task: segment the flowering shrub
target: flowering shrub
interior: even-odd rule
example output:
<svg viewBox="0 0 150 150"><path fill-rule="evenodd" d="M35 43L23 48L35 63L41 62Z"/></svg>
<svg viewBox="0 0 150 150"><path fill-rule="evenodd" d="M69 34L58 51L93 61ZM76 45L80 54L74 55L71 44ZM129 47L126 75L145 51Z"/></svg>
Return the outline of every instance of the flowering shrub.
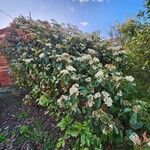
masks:
<svg viewBox="0 0 150 150"><path fill-rule="evenodd" d="M11 53L9 55L11 59L16 82L21 86L27 87L31 89L31 91L25 98L26 101L31 102L35 101L40 105L47 108L47 112L51 115L55 116L58 121L58 126L62 132L57 144L57 148L65 147L66 143L69 143L70 147L75 150L82 149L86 150L91 149L97 150L104 149L108 149L111 145L117 148L117 144L123 144L127 141L130 146L129 137L133 142L133 136L130 135L142 128L144 124L140 118L139 111L140 107L134 105L132 95L135 85L133 76L124 76L122 72L120 71L125 59L124 51L120 49L116 49L95 34L86 34L69 25L68 27L64 27L54 22L49 24L44 22L36 21L29 21L22 18L14 22L17 30L21 28L26 31L32 31L32 36L34 33L34 39L31 38L30 41L16 43L16 46L12 45L10 51L15 48L15 60ZM16 37L21 37L17 33Z"/></svg>

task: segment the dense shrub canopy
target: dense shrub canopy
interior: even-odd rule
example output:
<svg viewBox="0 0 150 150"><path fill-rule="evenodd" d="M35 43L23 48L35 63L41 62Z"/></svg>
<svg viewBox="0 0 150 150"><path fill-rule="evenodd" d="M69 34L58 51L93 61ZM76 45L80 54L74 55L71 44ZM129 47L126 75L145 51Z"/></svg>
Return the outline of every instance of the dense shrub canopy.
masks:
<svg viewBox="0 0 150 150"><path fill-rule="evenodd" d="M10 31L6 40L5 47L5 51L11 60L13 72L15 80L20 86L30 88L31 92L24 98L28 102L35 102L40 105L47 108L47 113L56 117L58 122L58 126L63 131L59 140L58 139L57 148L64 147L66 142L70 143L70 147L76 149L95 149L99 150L113 145L117 148L118 144L122 147L128 140L128 145L132 146L128 139L132 140L135 145L140 145L141 140L137 134L141 135L143 133L142 129L147 129L141 117L146 106L143 104L135 102L132 96L135 88L134 78L131 76L124 76L121 71L126 62L126 55L124 50L122 50L120 46L114 46L113 43L101 39L98 34L94 33L90 34L81 32L73 26L69 25L61 25L53 21L51 23L39 21L27 20L22 17L15 20L11 25Z"/></svg>

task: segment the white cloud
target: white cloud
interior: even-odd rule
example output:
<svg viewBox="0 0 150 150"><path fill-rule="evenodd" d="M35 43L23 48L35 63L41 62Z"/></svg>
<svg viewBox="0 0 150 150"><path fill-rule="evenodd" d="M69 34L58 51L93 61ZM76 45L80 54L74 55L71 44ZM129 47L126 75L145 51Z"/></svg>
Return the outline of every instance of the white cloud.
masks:
<svg viewBox="0 0 150 150"><path fill-rule="evenodd" d="M84 2L88 2L90 0L79 0L79 2L84 3Z"/></svg>
<svg viewBox="0 0 150 150"><path fill-rule="evenodd" d="M105 0L77 0L81 3L84 3L92 1L103 2Z"/></svg>
<svg viewBox="0 0 150 150"><path fill-rule="evenodd" d="M80 22L81 25L83 26L87 26L89 23L85 21L84 22Z"/></svg>

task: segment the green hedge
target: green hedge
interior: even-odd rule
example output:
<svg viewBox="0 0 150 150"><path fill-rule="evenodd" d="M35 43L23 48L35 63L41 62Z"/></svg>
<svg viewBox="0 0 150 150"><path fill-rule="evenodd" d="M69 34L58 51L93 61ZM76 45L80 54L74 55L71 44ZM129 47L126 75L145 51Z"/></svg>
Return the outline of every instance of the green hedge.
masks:
<svg viewBox="0 0 150 150"><path fill-rule="evenodd" d="M58 122L58 126L62 132L56 147L59 149L69 144L71 149L78 150L94 150L107 149L113 147L116 149L123 149L124 145L126 145L125 149L128 147L134 148L133 147L146 145L139 136L143 134L143 130L147 130L145 123L141 116L146 113L145 108L147 104L140 103L139 101L136 101L132 95L135 91L135 84L133 76L124 76L121 71L126 63L126 54L120 47L116 47L110 42L101 39L97 33L92 33L90 34L79 31L76 27L69 25L61 25L54 21L51 21L51 23L39 21L27 20L22 17L17 19L12 23L10 31L5 44L5 51L11 60L15 81L22 87L30 88L31 92L25 97L26 102L32 102L47 108L47 113L55 117Z"/></svg>

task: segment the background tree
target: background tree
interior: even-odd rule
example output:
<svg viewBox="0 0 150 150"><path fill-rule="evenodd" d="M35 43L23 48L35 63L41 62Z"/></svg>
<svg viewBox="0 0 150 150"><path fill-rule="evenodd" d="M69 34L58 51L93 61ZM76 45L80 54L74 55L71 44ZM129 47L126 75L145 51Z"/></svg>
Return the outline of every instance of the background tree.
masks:
<svg viewBox="0 0 150 150"><path fill-rule="evenodd" d="M147 100L150 98L150 64L150 21L149 23L150 15L150 0L146 0L145 3L145 9L142 11L137 15L137 19L131 19L126 22L122 25L119 26L118 31L119 32L121 33L121 36L120 36L122 44L125 50L126 49L127 50L129 58L129 63L127 67L126 68L126 73L128 74L132 74L135 78L137 82L138 92L139 99L140 98Z"/></svg>

